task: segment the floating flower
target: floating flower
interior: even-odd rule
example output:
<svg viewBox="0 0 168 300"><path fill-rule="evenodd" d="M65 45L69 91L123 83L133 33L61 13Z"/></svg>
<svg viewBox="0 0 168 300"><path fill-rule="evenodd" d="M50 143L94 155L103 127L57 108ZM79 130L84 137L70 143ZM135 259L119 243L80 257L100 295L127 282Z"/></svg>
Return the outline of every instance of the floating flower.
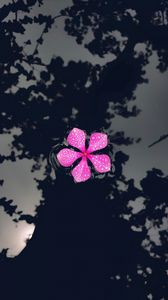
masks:
<svg viewBox="0 0 168 300"><path fill-rule="evenodd" d="M88 160L91 161L95 169L98 173L102 173L109 172L111 168L111 160L109 156L105 154L94 154L95 151L103 149L108 145L108 140L106 134L102 133L94 132L96 133L91 134L88 148L86 150L86 135L84 131L77 128L73 128L70 132L67 138L67 141L69 145L81 151L80 152L68 148L64 148L58 152L56 156L61 166L66 167L70 167L77 159L81 159L79 163L75 166L71 172L75 182L83 182L87 180L91 177L91 171L88 165Z"/></svg>

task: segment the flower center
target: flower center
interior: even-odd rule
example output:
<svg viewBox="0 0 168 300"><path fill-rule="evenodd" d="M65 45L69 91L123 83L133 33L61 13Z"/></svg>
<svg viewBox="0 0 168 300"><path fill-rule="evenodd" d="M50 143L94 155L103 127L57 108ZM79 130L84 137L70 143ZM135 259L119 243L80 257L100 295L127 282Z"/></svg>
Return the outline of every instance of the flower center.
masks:
<svg viewBox="0 0 168 300"><path fill-rule="evenodd" d="M84 158L85 157L88 157L88 153L86 149L83 153Z"/></svg>

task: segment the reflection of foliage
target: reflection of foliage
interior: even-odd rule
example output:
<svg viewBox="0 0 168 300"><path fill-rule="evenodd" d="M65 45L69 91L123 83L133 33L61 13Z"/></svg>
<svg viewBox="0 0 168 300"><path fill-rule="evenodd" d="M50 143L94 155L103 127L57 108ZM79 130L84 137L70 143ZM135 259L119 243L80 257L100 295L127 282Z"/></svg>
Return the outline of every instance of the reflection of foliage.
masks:
<svg viewBox="0 0 168 300"><path fill-rule="evenodd" d="M123 180L125 186L122 192L117 190L110 194L110 199L113 195L114 199L117 199L118 205L114 202L114 206L113 211L114 211L122 218L128 220L133 230L139 232L143 237L144 241L143 243L146 249L149 250L154 257L166 258L165 247L166 249L166 242L165 237L168 226L167 221L167 203L166 197L168 190L168 177L164 176L160 170L154 169L148 172L146 177L141 181L141 190L134 187L134 183L133 180L126 181L126 179ZM153 240L149 233L151 231L153 231L154 236L152 236L158 240ZM119 177L117 182L120 184L121 178ZM118 207L119 211L114 210Z"/></svg>
<svg viewBox="0 0 168 300"><path fill-rule="evenodd" d="M134 47L138 43L146 43L146 53L143 59L147 59L149 50L152 48L157 51L160 58L160 69L165 71L167 64L166 54L167 52L167 36L168 30L167 26L168 22L168 4L167 0L162 1L158 0L150 2L144 1L139 2L130 0L124 1L114 1L109 0L105 1L99 0L95 0L91 3L88 1L74 1L72 7L66 9L62 11L63 15L67 16L65 29L70 35L75 36L78 43L84 42L85 46L94 54L97 54L103 56L109 52L115 54L117 58L121 55L127 57L133 54ZM90 41L85 41L85 36L92 32Z"/></svg>
<svg viewBox="0 0 168 300"><path fill-rule="evenodd" d="M1 206L3 207L5 212L9 215L12 216L15 212L17 207L16 205L12 205L13 201L14 200L6 200L6 198L1 198L0 201L0 206Z"/></svg>
<svg viewBox="0 0 168 300"><path fill-rule="evenodd" d="M10 156L0 156L1 163L7 159L14 161L17 154L19 159L27 158L35 161L32 171L38 170L47 158L52 146L64 136L68 127L78 126L89 131L105 128L111 139L117 145L128 145L134 142L131 137L125 137L124 132L112 132L110 128L109 101L112 105L113 115L118 114L126 118L132 116L136 117L139 112L135 105L130 112L128 108L129 101L134 99L134 92L137 85L145 81L144 76L144 67L147 63L152 50L156 50L160 60L159 70L167 70L167 46L166 42L167 32L167 1L153 1L149 4L142 0L140 5L137 1L73 1L73 6L63 11L60 15L52 17L42 14L32 17L30 9L38 4L42 5L43 1L28 1L18 0L2 7L0 16L1 20L0 39L2 46L0 52L0 88L1 100L0 133L9 132L14 126L21 129L20 135L14 136L13 149ZM168 179L153 168L141 182L141 189L136 188L133 180L127 181L123 174L123 165L130 158L119 150L115 155L114 163L115 167L115 174L110 174L108 178L89 183L85 187L73 185L65 177L58 173L56 183L50 177L47 166L44 180L38 182L38 188L42 190L45 200L45 204L37 209L38 215L36 219L18 212L19 220L25 220L29 223L37 222L36 231L26 250L17 258L13 260L15 268L9 267L4 269L4 277L8 283L9 275L17 269L27 277L23 285L30 279L35 282L37 277L47 285L46 277L50 271L51 266L62 273L56 276L64 278L73 255L79 256L79 240L84 247L89 247L88 240L84 234L85 230L91 240L95 236L95 241L99 246L103 244L106 252L105 263L105 271L108 277L106 290L117 299L137 299L138 292L140 299L145 299L149 293L153 294L156 300L164 296L165 276L165 247L166 243L165 230L160 231L161 247L148 239L148 233L150 229L144 225L148 222L159 227L165 215L166 204L165 200ZM64 61L59 57L52 58L46 66L41 58L39 50L47 33L56 19L63 15L65 19L65 30L70 34L76 37L78 43L84 42L89 51L100 56L111 53L115 54L116 59L106 64L102 67L85 62L70 62L65 66ZM42 29L36 45L32 45L31 36L23 45L19 45L16 35L25 33L25 28L31 24L39 24ZM100 279L96 265L103 266L102 255L96 257L95 252L90 255L88 268L93 276ZM78 259L74 266L74 278L75 286L80 269L85 270L86 254L81 245L80 251L85 260ZM145 209L135 214L132 211L131 205L141 197L144 199ZM12 206L12 202L3 198L0 203L10 215L15 214L16 207ZM145 43L145 51L135 53L135 46L141 43ZM51 247L61 262L53 261L50 251ZM92 39L86 44L85 37L88 32L93 32ZM82 227L80 234L77 230L80 212ZM31 54L25 51L27 46L33 48ZM65 247L62 251L57 248L65 242ZM142 246L152 252L152 257L145 251ZM155 277L159 275L157 287L155 287ZM85 273L80 276L86 284ZM106 225L101 213L105 212ZM10 12L14 12L14 18L8 16ZM121 297L114 294L121 290ZM19 87L22 79L25 87ZM57 245L53 242L56 235ZM123 262L119 261L122 256Z"/></svg>

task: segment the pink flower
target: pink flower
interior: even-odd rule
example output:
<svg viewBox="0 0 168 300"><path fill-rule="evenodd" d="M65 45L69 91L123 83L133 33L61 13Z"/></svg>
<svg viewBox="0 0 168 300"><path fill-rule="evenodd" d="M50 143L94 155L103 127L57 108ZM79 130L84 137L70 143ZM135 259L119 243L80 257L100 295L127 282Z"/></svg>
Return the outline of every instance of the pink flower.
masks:
<svg viewBox="0 0 168 300"><path fill-rule="evenodd" d="M71 172L75 182L83 182L87 180L91 177L91 171L88 165L88 160L91 161L95 169L98 173L102 173L109 172L111 168L111 160L109 156L105 154L91 154L95 151L100 150L106 147L108 143L107 135L103 133L95 133L91 134L88 148L86 149L85 142L86 144L86 136L83 130L77 128L73 128L70 132L67 138L67 141L70 146L77 148L80 152L71 149L65 148L59 151L56 157L60 164L64 167L70 167L77 159L81 158L80 162L75 166Z"/></svg>

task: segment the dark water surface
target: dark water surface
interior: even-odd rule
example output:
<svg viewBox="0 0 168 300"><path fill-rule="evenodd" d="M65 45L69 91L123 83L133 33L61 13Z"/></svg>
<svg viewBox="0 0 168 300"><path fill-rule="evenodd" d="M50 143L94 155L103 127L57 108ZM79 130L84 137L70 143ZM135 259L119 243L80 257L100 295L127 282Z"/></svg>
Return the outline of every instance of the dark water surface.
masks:
<svg viewBox="0 0 168 300"><path fill-rule="evenodd" d="M167 102L168 90L168 42L168 1L153 1L150 7L145 1L73 1L67 0L61 1L20 1L0 1L0 18L1 22L0 37L1 46L0 55L0 193L0 246L1 282L3 299L82 299L116 299L149 299L164 300L167 296L167 258L168 208L167 204L168 184L168 106ZM108 133L113 161L113 170L104 176L98 176L84 183L76 184L64 169L58 168L56 175L49 162L49 154L54 144L61 144L72 127L78 127L90 134L95 131Z"/></svg>

